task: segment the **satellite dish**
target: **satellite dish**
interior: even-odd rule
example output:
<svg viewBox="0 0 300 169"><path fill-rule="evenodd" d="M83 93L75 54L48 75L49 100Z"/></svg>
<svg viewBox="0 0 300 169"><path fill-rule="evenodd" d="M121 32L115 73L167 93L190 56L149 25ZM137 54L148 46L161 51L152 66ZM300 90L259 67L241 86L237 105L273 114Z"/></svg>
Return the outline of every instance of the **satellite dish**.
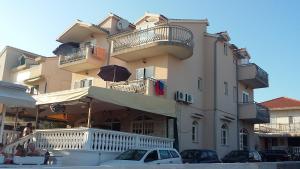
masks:
<svg viewBox="0 0 300 169"><path fill-rule="evenodd" d="M129 22L127 20L121 19L123 20L119 20L117 23L117 29L120 30L124 30L128 28L129 26Z"/></svg>

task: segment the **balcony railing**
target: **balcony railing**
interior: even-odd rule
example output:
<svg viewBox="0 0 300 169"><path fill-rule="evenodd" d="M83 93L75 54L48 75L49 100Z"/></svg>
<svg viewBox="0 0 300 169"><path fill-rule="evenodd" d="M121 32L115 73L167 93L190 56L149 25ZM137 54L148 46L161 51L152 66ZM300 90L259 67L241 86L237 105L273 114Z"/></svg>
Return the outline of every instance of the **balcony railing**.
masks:
<svg viewBox="0 0 300 169"><path fill-rule="evenodd" d="M267 83L268 85L268 73L261 68L255 64L257 70L257 74L256 77L262 80L262 81Z"/></svg>
<svg viewBox="0 0 300 169"><path fill-rule="evenodd" d="M193 48L193 36L192 32L188 29L180 26L170 25L165 25L163 26L157 26L142 30L126 33L121 34L119 35L115 35L111 38L113 42L113 52L117 52L121 51L125 49L131 48L144 45L155 42L164 42L162 41L168 42L179 43L189 48Z"/></svg>
<svg viewBox="0 0 300 169"><path fill-rule="evenodd" d="M75 62L81 60L83 60L87 58L89 53L92 51L92 47L84 47L82 48L74 49L74 51L69 54L65 56L60 56L60 65L66 64L68 63Z"/></svg>
<svg viewBox="0 0 300 169"><path fill-rule="evenodd" d="M123 82L114 82L110 84L110 88L114 90L116 90L126 92L136 93L148 95L154 95L155 93L155 88L154 88L156 80L151 78L146 78L148 79L141 79L129 81ZM168 86L164 85L164 93L167 93L167 87Z"/></svg>
<svg viewBox="0 0 300 169"><path fill-rule="evenodd" d="M140 79L141 80L136 80L125 82L117 82L113 83L110 85L112 89L120 91L129 92L144 94L146 93L147 89L147 87L146 80Z"/></svg>
<svg viewBox="0 0 300 169"><path fill-rule="evenodd" d="M142 135L131 133L121 132L109 130L105 130L92 128L75 128L73 129L58 129L36 130L33 134L26 136L18 141L6 146L6 152L13 152L17 145L26 143L31 142L35 143L39 149L57 150L62 149L66 149L94 151L115 152L122 152L134 148L169 148L173 147L173 139L158 137Z"/></svg>
<svg viewBox="0 0 300 169"><path fill-rule="evenodd" d="M255 123L268 123L270 118L269 112L268 108L267 108L260 104L255 102L248 102L244 103L239 103L239 107L240 119L245 120L249 120Z"/></svg>
<svg viewBox="0 0 300 169"><path fill-rule="evenodd" d="M270 118L269 109L266 107L260 104L255 102L256 103L254 103L256 107L257 115L258 117L264 119L268 119Z"/></svg>
<svg viewBox="0 0 300 169"><path fill-rule="evenodd" d="M249 63L247 64L243 64L239 65L239 80L240 80L248 85L253 88L258 88L267 87L269 86L268 77L268 73L261 68L257 65L253 63Z"/></svg>
<svg viewBox="0 0 300 169"><path fill-rule="evenodd" d="M287 124L275 123L269 123L267 124L260 124L255 126L255 130L258 132L262 133L279 134L292 134L290 135L296 134L300 134L300 123L291 123Z"/></svg>

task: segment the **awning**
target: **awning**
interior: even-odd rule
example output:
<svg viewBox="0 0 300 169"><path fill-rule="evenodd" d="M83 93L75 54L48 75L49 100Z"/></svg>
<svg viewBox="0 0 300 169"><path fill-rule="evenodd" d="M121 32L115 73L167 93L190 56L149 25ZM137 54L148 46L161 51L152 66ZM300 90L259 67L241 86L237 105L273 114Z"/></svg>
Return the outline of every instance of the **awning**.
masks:
<svg viewBox="0 0 300 169"><path fill-rule="evenodd" d="M97 87L92 86L92 87L64 91L51 93L47 94L38 95L34 97L37 101L37 105L43 105L55 103L68 102L75 101L89 97L101 101L130 108L147 112L152 113L158 114L171 117L176 117L175 113L175 109L176 103L175 101L157 97L153 96L148 96L140 94L125 92L109 89Z"/></svg>
<svg viewBox="0 0 300 169"><path fill-rule="evenodd" d="M23 86L6 82L0 81L0 103L4 104L8 107L15 107L34 108L35 106L35 101L30 95L26 93L26 88Z"/></svg>

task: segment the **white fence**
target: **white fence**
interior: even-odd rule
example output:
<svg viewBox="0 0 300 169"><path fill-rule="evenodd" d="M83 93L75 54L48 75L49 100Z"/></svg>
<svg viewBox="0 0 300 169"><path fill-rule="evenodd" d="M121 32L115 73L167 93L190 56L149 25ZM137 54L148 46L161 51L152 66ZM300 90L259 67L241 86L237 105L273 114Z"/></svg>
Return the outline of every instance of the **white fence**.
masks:
<svg viewBox="0 0 300 169"><path fill-rule="evenodd" d="M149 136L122 132L107 130L88 128L76 128L72 129L56 129L40 130L36 130L34 134L27 136L16 142L12 144L7 146L6 149L8 152L12 152L18 144L23 144L27 142L34 142L38 148L43 149L57 149L55 150L64 149L85 150L94 151L117 152L122 152L128 149L135 148L155 148L153 147L168 148L173 147L173 139Z"/></svg>
<svg viewBox="0 0 300 169"><path fill-rule="evenodd" d="M20 134L20 132L11 130L4 130L2 139L2 143L5 145L10 144L14 142L19 138Z"/></svg>

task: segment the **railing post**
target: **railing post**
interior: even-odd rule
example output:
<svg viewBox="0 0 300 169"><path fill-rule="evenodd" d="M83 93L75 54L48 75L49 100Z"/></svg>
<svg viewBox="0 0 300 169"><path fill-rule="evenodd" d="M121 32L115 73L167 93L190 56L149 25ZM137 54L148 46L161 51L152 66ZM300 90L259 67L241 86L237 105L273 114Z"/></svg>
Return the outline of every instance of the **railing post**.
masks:
<svg viewBox="0 0 300 169"><path fill-rule="evenodd" d="M140 148L141 147L140 144L140 140L139 135L136 135L135 140L135 148Z"/></svg>
<svg viewBox="0 0 300 169"><path fill-rule="evenodd" d="M92 134L93 136L92 128L91 130L90 128L86 130L84 135L85 139L83 149L86 150L92 150L93 139Z"/></svg>

